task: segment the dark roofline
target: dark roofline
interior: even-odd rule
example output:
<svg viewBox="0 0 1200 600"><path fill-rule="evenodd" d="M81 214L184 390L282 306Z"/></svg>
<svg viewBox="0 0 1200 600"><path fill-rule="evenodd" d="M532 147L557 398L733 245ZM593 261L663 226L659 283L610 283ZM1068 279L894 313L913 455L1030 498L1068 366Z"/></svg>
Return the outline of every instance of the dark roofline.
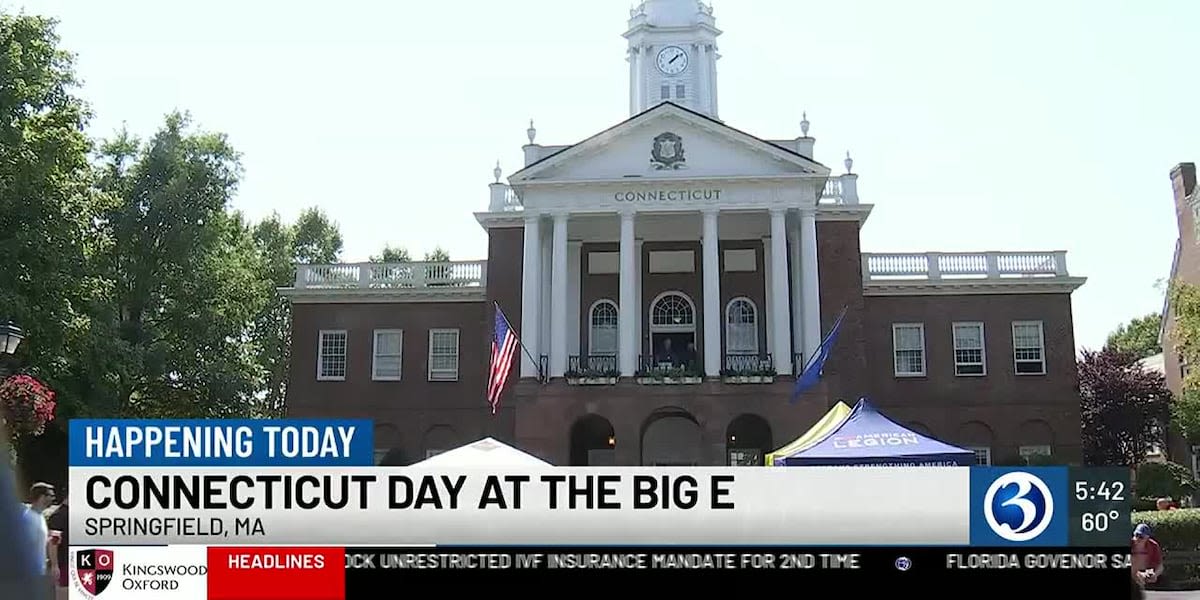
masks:
<svg viewBox="0 0 1200 600"><path fill-rule="evenodd" d="M644 111L632 116L582 140L544 157L526 166L512 174L510 178L518 176L522 173L559 154L577 146L591 141L627 124L643 117L668 105L675 107L687 113L697 116L721 127L769 145L786 153L803 159L821 167L828 169L830 168L812 158L804 156L795 151L778 145L725 123L708 115L669 101L663 101Z"/></svg>

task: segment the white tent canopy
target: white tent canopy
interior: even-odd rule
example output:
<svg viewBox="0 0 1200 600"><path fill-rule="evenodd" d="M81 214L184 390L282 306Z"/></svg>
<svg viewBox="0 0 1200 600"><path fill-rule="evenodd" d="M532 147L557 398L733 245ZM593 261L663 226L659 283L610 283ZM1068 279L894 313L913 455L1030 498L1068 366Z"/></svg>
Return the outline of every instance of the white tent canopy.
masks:
<svg viewBox="0 0 1200 600"><path fill-rule="evenodd" d="M549 467L553 465L527 453L489 437L436 455L421 462L415 463L412 467L456 468L489 467Z"/></svg>

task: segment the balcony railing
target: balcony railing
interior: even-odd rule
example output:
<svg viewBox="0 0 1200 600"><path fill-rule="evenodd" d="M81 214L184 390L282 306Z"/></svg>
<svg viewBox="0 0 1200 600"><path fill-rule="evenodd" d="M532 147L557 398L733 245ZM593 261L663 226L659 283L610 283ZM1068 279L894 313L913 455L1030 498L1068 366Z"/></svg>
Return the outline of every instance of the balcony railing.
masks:
<svg viewBox="0 0 1200 600"><path fill-rule="evenodd" d="M750 353L730 353L725 355L723 363L723 375L752 375L757 374L761 375L769 372L774 376L774 366L771 354Z"/></svg>
<svg viewBox="0 0 1200 600"><path fill-rule="evenodd" d="M449 262L369 263L326 265L298 265L295 285L296 289L409 289L449 287L482 287L486 279L487 261L457 261Z"/></svg>
<svg viewBox="0 0 1200 600"><path fill-rule="evenodd" d="M670 359L653 355L639 355L638 366L636 376L639 383L646 384L693 384L701 382L704 374L698 358L694 360Z"/></svg>
<svg viewBox="0 0 1200 600"><path fill-rule="evenodd" d="M568 357L567 378L604 378L619 377L620 371L617 356L612 355L584 356L574 355Z"/></svg>
<svg viewBox="0 0 1200 600"><path fill-rule="evenodd" d="M863 254L863 276L866 283L906 281L987 280L1068 277L1065 251L1045 252L1011 252L943 253L938 252L912 253Z"/></svg>

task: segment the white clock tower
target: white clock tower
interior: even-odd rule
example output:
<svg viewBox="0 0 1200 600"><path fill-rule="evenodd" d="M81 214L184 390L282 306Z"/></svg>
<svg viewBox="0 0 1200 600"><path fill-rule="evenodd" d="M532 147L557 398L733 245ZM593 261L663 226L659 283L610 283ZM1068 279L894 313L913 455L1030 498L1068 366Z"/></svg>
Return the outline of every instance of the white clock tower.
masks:
<svg viewBox="0 0 1200 600"><path fill-rule="evenodd" d="M669 101L718 119L716 64L718 57L716 39L722 32L716 28L711 6L697 0L645 0L630 12L629 29L623 36L629 41L628 59L630 66L630 107L631 117L665 101Z"/></svg>

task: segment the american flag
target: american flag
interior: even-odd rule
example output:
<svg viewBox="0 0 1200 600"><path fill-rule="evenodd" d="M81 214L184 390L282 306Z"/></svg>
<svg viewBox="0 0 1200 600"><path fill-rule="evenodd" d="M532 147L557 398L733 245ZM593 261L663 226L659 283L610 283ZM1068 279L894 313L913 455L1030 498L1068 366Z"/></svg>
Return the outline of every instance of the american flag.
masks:
<svg viewBox="0 0 1200 600"><path fill-rule="evenodd" d="M520 344L518 337L512 330L500 307L496 303L495 308L495 323L492 344L487 393L487 399L493 414L497 412L501 396L512 369L512 365L517 349Z"/></svg>

